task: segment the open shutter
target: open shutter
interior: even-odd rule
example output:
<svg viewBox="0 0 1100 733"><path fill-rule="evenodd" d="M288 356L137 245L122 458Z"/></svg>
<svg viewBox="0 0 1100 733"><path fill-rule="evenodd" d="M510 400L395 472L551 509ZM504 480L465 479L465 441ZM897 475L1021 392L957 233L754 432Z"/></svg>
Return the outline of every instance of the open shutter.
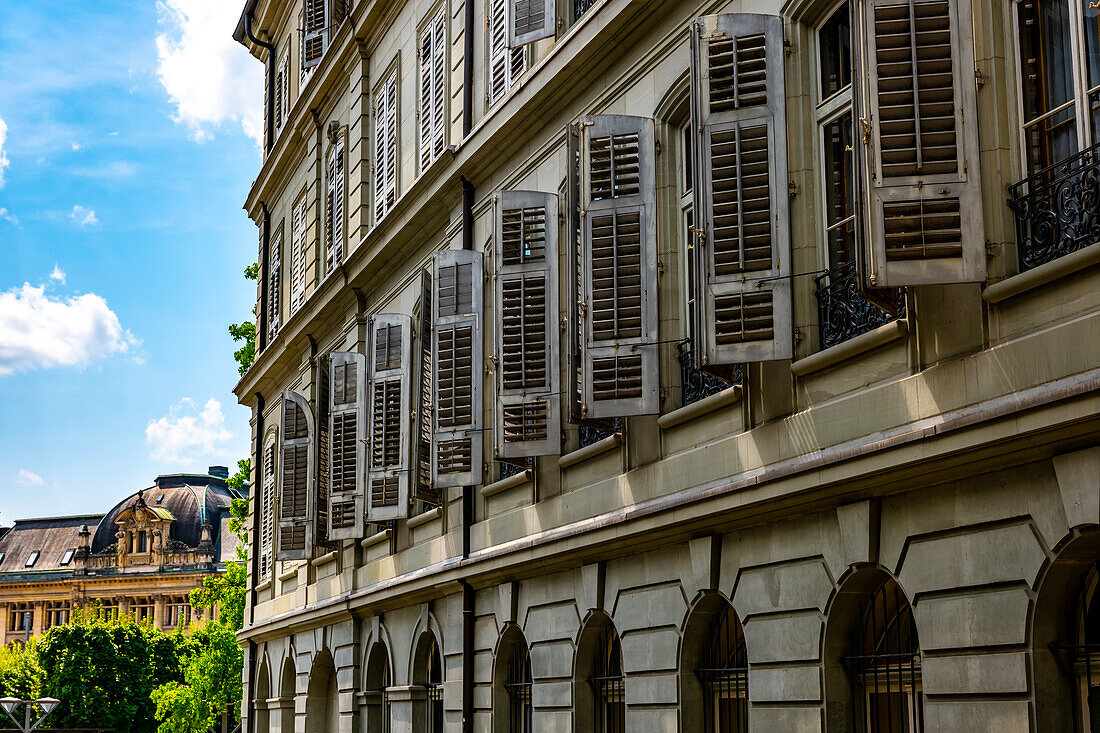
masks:
<svg viewBox="0 0 1100 733"><path fill-rule="evenodd" d="M312 514L311 519L314 535L314 545L321 547L331 546L329 539L329 499L331 483L331 425L329 417L330 403L330 376L329 363L330 355L324 354L317 357L315 361L316 391L315 389L317 412L315 419L316 428L315 449L316 494L311 500Z"/></svg>
<svg viewBox="0 0 1100 733"><path fill-rule="evenodd" d="M369 426L370 444L368 484L369 497L367 517L369 521L385 521L407 516L410 484L412 480L411 460L412 422L411 387L412 341L412 318L403 314L379 314L371 317L372 353L370 360L371 376L369 392Z"/></svg>
<svg viewBox="0 0 1100 733"><path fill-rule="evenodd" d="M282 472L281 492L279 504L279 533L276 558L281 561L309 558L313 546L312 497L311 487L314 479L314 419L308 401L300 394L286 389L282 397L282 426L280 447Z"/></svg>
<svg viewBox="0 0 1100 733"><path fill-rule="evenodd" d="M260 514L259 569L258 573L260 581L270 577L272 564L274 511L275 504L274 495L276 488L276 443L271 440L264 450L261 485L261 498L258 509Z"/></svg>
<svg viewBox="0 0 1100 733"><path fill-rule="evenodd" d="M654 188L654 127L651 119L628 116L600 116L587 118L582 126L583 288L580 306L584 333L584 355L582 363L582 418L601 418L658 413L659 407L656 228Z"/></svg>
<svg viewBox="0 0 1100 733"><path fill-rule="evenodd" d="M291 233L291 313L296 312L304 302L305 296L306 242L306 229L307 205L305 196L294 205L292 212Z"/></svg>
<svg viewBox="0 0 1100 733"><path fill-rule="evenodd" d="M341 137L332 147L329 154L326 205L326 275L343 261L344 225L345 221L344 206L344 150L343 141Z"/></svg>
<svg viewBox="0 0 1100 733"><path fill-rule="evenodd" d="M558 298L557 257L558 206L556 194L521 191L501 191L494 196L494 244L496 311L497 398L495 434L497 456L508 458L557 454L560 449L560 395L557 343Z"/></svg>
<svg viewBox="0 0 1100 733"><path fill-rule="evenodd" d="M445 8L441 8L421 34L419 55L420 73L420 170L424 172L442 153L445 146L445 111L446 17Z"/></svg>
<svg viewBox="0 0 1100 733"><path fill-rule="evenodd" d="M702 236L696 248L697 358L701 366L787 359L794 355L791 316L790 257L782 19L776 15L730 14L699 17L693 25L693 126L697 136L698 170L694 209Z"/></svg>
<svg viewBox="0 0 1100 733"><path fill-rule="evenodd" d="M416 483L415 498L436 505L440 504L440 492L434 488L432 473L432 452L434 399L433 382L432 274L430 268L421 271L421 291L418 324L418 389L417 412Z"/></svg>
<svg viewBox="0 0 1100 733"><path fill-rule="evenodd" d="M304 22L302 50L302 71L315 67L323 56L327 40L327 25L328 27L326 0L304 0Z"/></svg>
<svg viewBox="0 0 1100 733"><path fill-rule="evenodd" d="M870 286L877 287L983 281L985 277L985 250L979 170L971 8L970 0L868 0L863 3L864 65L858 81L862 94L867 188L869 195L869 243L865 268Z"/></svg>
<svg viewBox="0 0 1100 733"><path fill-rule="evenodd" d="M366 389L366 360L363 355L351 352L330 353L328 368L329 380L329 413L328 417L330 445L329 452L329 540L355 539L363 536L364 504L363 479L366 449L365 441L366 433L364 408Z"/></svg>
<svg viewBox="0 0 1100 733"><path fill-rule="evenodd" d="M282 235L280 234L274 238L270 251L271 263L269 267L268 292L268 343L276 337L281 324L281 301L282 275L281 264L283 241Z"/></svg>
<svg viewBox="0 0 1100 733"><path fill-rule="evenodd" d="M435 316L433 331L433 358L435 395L432 458L433 483L436 489L482 483L482 397L483 361L481 325L483 296L483 255L478 252L449 250L435 253L433 260L433 312Z"/></svg>
<svg viewBox="0 0 1100 733"><path fill-rule="evenodd" d="M490 54L487 101L490 107L496 104L506 93L526 68L526 51L524 47L509 47L507 10L510 0L491 0L489 10L488 28L490 48Z"/></svg>
<svg viewBox="0 0 1100 733"><path fill-rule="evenodd" d="M375 187L375 220L380 222L396 201L397 187L397 74L395 69L382 85L375 98L375 160L374 165Z"/></svg>
<svg viewBox="0 0 1100 733"><path fill-rule="evenodd" d="M508 46L515 48L545 38L554 37L556 28L556 0L508 0Z"/></svg>
<svg viewBox="0 0 1100 733"><path fill-rule="evenodd" d="M581 234L580 172L581 168L580 125L571 124L566 127L566 213L565 217L566 225L567 299L566 307L567 327L567 377L566 394L568 420L577 425L581 420L581 379L583 355L582 345L583 327L580 317L580 301L583 290L583 238Z"/></svg>

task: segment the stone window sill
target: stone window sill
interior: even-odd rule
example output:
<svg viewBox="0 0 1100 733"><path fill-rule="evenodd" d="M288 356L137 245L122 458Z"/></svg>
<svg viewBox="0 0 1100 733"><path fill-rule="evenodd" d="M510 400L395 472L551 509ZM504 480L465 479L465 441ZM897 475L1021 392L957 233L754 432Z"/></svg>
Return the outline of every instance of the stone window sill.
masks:
<svg viewBox="0 0 1100 733"><path fill-rule="evenodd" d="M335 560L338 556L338 551L334 550L325 554L311 560L310 559L310 564L315 567L319 567L327 564Z"/></svg>
<svg viewBox="0 0 1100 733"><path fill-rule="evenodd" d="M390 539L392 531L393 530L388 529L374 534L363 539L360 543L361 547L366 548L379 544Z"/></svg>
<svg viewBox="0 0 1100 733"><path fill-rule="evenodd" d="M408 528L411 529L428 523L442 516L442 507L436 507L417 515L409 518L406 523Z"/></svg>
<svg viewBox="0 0 1100 733"><path fill-rule="evenodd" d="M297 577L299 566L300 568L300 563L283 570L278 574L278 580L282 581L286 581Z"/></svg>
<svg viewBox="0 0 1100 733"><path fill-rule="evenodd" d="M255 592L260 592L269 589L272 585L272 579L268 578L255 586Z"/></svg>
<svg viewBox="0 0 1100 733"><path fill-rule="evenodd" d="M560 468L567 468L578 464L602 454L619 448L623 442L622 434L617 433L594 443L559 457L558 464Z"/></svg>
<svg viewBox="0 0 1100 733"><path fill-rule="evenodd" d="M529 469L512 476L496 481L481 488L480 493L485 498L491 497L527 483L531 480L533 472Z"/></svg>
<svg viewBox="0 0 1100 733"><path fill-rule="evenodd" d="M803 377L829 368L842 362L891 342L905 338L908 333L908 323L906 319L891 322L834 346L792 363L791 370L795 376Z"/></svg>
<svg viewBox="0 0 1100 733"><path fill-rule="evenodd" d="M983 291L982 296L985 301L991 303L998 303L1042 286L1061 278L1085 269L1100 262L1100 242L1011 277L989 286Z"/></svg>
<svg viewBox="0 0 1100 733"><path fill-rule="evenodd" d="M722 391L660 416L658 420L659 427L663 429L669 429L680 425L716 411L722 408L740 402L742 395L741 386L732 386Z"/></svg>

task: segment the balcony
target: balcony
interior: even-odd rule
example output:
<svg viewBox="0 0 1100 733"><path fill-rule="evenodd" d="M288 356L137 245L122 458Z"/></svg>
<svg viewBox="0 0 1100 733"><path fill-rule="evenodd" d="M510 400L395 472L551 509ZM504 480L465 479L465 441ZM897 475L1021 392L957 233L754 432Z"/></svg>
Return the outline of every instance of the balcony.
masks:
<svg viewBox="0 0 1100 733"><path fill-rule="evenodd" d="M1024 272L1082 249L1100 241L1100 143L1032 175L1008 188L1012 197L1009 204L1015 214L1020 272Z"/></svg>
<svg viewBox="0 0 1100 733"><path fill-rule="evenodd" d="M820 326L820 349L825 350L905 316L904 289L896 289L896 311L892 314L873 304L864 297L859 288L856 266L853 261L815 278L816 288L815 296L818 302Z"/></svg>
<svg viewBox="0 0 1100 733"><path fill-rule="evenodd" d="M735 365L730 374L728 380L695 367L694 352L689 338L677 343L677 356L681 369L681 406L686 406L723 391L737 383L741 383L743 378L743 365Z"/></svg>

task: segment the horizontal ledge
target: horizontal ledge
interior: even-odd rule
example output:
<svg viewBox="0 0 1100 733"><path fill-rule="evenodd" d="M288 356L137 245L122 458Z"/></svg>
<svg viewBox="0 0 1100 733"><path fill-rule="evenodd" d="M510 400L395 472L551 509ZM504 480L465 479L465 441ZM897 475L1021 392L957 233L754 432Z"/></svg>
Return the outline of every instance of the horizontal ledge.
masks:
<svg viewBox="0 0 1100 733"><path fill-rule="evenodd" d="M481 495L485 498L491 497L529 482L533 473L529 468L516 474L484 486L480 490Z"/></svg>
<svg viewBox="0 0 1100 733"><path fill-rule="evenodd" d="M982 293L983 300L990 303L997 303L1049 283L1055 280L1082 270L1100 262L1100 243L1095 243L1087 247L1001 281L986 288Z"/></svg>
<svg viewBox="0 0 1100 733"><path fill-rule="evenodd" d="M561 468L567 468L599 455L615 449L622 445L623 439L619 432L594 443L559 457L557 465Z"/></svg>
<svg viewBox="0 0 1100 733"><path fill-rule="evenodd" d="M299 564L287 569L285 569L278 574L278 579L281 581L285 581L296 577L301 564Z"/></svg>
<svg viewBox="0 0 1100 733"><path fill-rule="evenodd" d="M261 582L255 586L253 590L256 592L259 592L267 589L271 587L272 583L272 580L269 576L267 579Z"/></svg>
<svg viewBox="0 0 1100 733"><path fill-rule="evenodd" d="M366 548L379 544L384 541L388 541L391 535L391 529L387 529L362 539L360 543L361 547Z"/></svg>
<svg viewBox="0 0 1100 733"><path fill-rule="evenodd" d="M338 551L334 550L310 560L310 564L315 567L319 567L335 560L338 555Z"/></svg>
<svg viewBox="0 0 1100 733"><path fill-rule="evenodd" d="M735 385L707 397L663 415L658 418L658 424L660 428L667 429L677 426L740 401L742 396L741 387Z"/></svg>
<svg viewBox="0 0 1100 733"><path fill-rule="evenodd" d="M411 529L422 525L441 517L442 513L442 507L439 506L407 519L406 526Z"/></svg>
<svg viewBox="0 0 1100 733"><path fill-rule="evenodd" d="M791 370L795 376L805 376L826 369L855 356L896 340L904 338L908 333L908 323L906 319L899 319L792 363Z"/></svg>

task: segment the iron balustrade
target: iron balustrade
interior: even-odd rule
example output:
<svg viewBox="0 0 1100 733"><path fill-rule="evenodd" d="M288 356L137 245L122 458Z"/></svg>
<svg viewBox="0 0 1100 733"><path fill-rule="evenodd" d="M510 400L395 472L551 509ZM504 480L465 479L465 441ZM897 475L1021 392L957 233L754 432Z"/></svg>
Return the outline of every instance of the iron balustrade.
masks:
<svg viewBox="0 0 1100 733"><path fill-rule="evenodd" d="M1019 271L1023 272L1054 260L1100 241L1100 142L1034 174L1008 188L1012 196L1009 204L1015 214L1018 249Z"/></svg>
<svg viewBox="0 0 1100 733"><path fill-rule="evenodd" d="M743 376L743 365L734 365L730 379L725 379L714 374L695 368L695 357L690 338L677 343L677 357L681 370L681 406L686 406L723 391L735 384L741 383Z"/></svg>
<svg viewBox="0 0 1100 733"><path fill-rule="evenodd" d="M593 6L600 0L574 0L574 21L578 20Z"/></svg>
<svg viewBox="0 0 1100 733"><path fill-rule="evenodd" d="M589 420L583 423L578 426L579 436L579 447L586 447L602 440L622 431L622 418L616 418L613 420Z"/></svg>
<svg viewBox="0 0 1100 733"><path fill-rule="evenodd" d="M596 733L625 733L625 677L621 674L589 678L589 682L592 686L596 702Z"/></svg>
<svg viewBox="0 0 1100 733"><path fill-rule="evenodd" d="M820 347L824 350L905 316L905 298L903 289L897 289L897 314L891 314L868 301L860 291L855 262L851 262L815 278L816 289L815 294L818 303Z"/></svg>

